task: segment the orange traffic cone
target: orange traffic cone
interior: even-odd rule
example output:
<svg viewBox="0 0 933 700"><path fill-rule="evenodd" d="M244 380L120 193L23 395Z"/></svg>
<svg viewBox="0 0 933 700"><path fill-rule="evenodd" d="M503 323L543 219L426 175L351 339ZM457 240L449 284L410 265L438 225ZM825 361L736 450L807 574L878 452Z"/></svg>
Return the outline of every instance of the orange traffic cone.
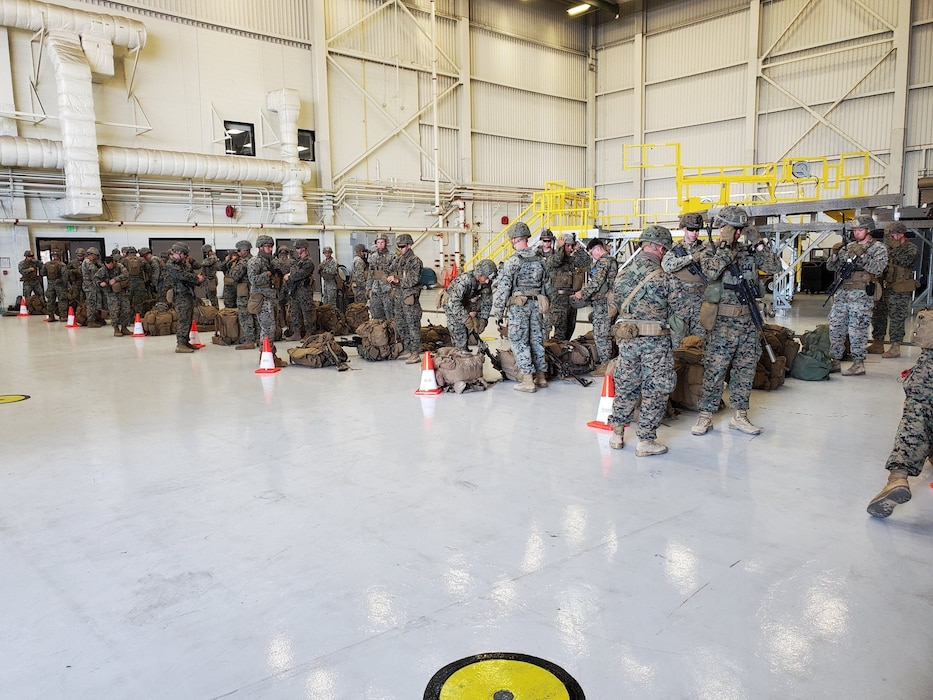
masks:
<svg viewBox="0 0 933 700"><path fill-rule="evenodd" d="M136 338L145 337L145 333L144 331L139 313L136 313L135 316L134 328L133 332L132 337Z"/></svg>
<svg viewBox="0 0 933 700"><path fill-rule="evenodd" d="M454 260L452 264L450 277L451 283L459 274L459 272L456 260Z"/></svg>
<svg viewBox="0 0 933 700"><path fill-rule="evenodd" d="M587 426L603 430L613 430L612 426L608 424L608 419L612 413L612 409L613 399L615 398L614 385L612 374L608 373L604 375L603 386L595 420L587 422Z"/></svg>
<svg viewBox="0 0 933 700"><path fill-rule="evenodd" d="M419 388L415 392L416 395L435 395L440 394L442 390L437 385L432 353L426 350L423 357L422 368L422 374Z"/></svg>
<svg viewBox="0 0 933 700"><path fill-rule="evenodd" d="M258 374L270 374L279 372L281 368L275 366L275 362L268 336L263 338L263 344L259 368L253 373Z"/></svg>
<svg viewBox="0 0 933 700"><path fill-rule="evenodd" d="M200 342L199 333L197 327L196 321L192 320L192 324L189 333L189 344L194 347L198 349L204 348L206 346Z"/></svg>
<svg viewBox="0 0 933 700"><path fill-rule="evenodd" d="M442 287L445 289L448 287L451 281L449 269L445 267Z"/></svg>
<svg viewBox="0 0 933 700"><path fill-rule="evenodd" d="M74 310L72 306L69 306L67 319L66 328L77 328L78 324L76 323Z"/></svg>
<svg viewBox="0 0 933 700"><path fill-rule="evenodd" d="M21 301L19 313L18 315L22 317L30 315L25 302L25 297L21 297Z"/></svg>

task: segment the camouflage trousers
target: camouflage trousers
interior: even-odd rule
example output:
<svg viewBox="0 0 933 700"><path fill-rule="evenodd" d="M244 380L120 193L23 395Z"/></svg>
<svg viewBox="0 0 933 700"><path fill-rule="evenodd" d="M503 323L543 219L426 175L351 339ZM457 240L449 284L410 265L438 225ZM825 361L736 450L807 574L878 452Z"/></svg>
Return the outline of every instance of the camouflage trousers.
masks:
<svg viewBox="0 0 933 700"><path fill-rule="evenodd" d="M355 283L350 284L354 303L367 303L365 283Z"/></svg>
<svg viewBox="0 0 933 700"><path fill-rule="evenodd" d="M529 297L523 306L508 306L508 336L517 366L522 374L532 374L537 371L542 372L547 372L547 364L544 347L545 333L545 325L536 297Z"/></svg>
<svg viewBox="0 0 933 700"><path fill-rule="evenodd" d="M224 308L236 308L237 304L236 285L231 283L232 284L224 284L223 297Z"/></svg>
<svg viewBox="0 0 933 700"><path fill-rule="evenodd" d="M657 435L657 429L664 417L669 394L675 389L676 381L670 336L641 336L620 342L613 376L615 391L611 415L607 421L613 426L631 423L637 408L639 412L637 434L640 439L653 440Z"/></svg>
<svg viewBox="0 0 933 700"><path fill-rule="evenodd" d="M219 308L216 277L213 281L208 280L204 283L205 287L204 296L214 308Z"/></svg>
<svg viewBox="0 0 933 700"><path fill-rule="evenodd" d="M259 350L262 351L264 338L268 338L273 352L275 351L274 340L275 336L276 314L277 300L273 298L265 297L260 310L256 317L259 328Z"/></svg>
<svg viewBox="0 0 933 700"><path fill-rule="evenodd" d="M671 309L671 314L673 318L671 322L672 339L672 347L675 349L680 347L684 338L691 335L706 338L707 332L699 323L700 310L703 300L703 295L684 290L677 298Z"/></svg>
<svg viewBox="0 0 933 700"><path fill-rule="evenodd" d="M102 306L101 292L99 286L94 285L90 287L83 287L85 293L87 314L87 321L90 323L98 320L98 316Z"/></svg>
<svg viewBox="0 0 933 700"><path fill-rule="evenodd" d="M118 293L106 293L104 294L108 311L110 316L112 326L126 326L130 325L130 311L128 294L124 292Z"/></svg>
<svg viewBox="0 0 933 700"><path fill-rule="evenodd" d="M183 345L188 344L189 340L193 317L194 302L195 298L192 292L181 294L176 291L173 296L173 304L178 316L176 334L176 340L178 345Z"/></svg>
<svg viewBox="0 0 933 700"><path fill-rule="evenodd" d="M373 287L370 295L369 304L370 314L373 319L389 319L394 317L394 307L391 295L391 291L378 291Z"/></svg>
<svg viewBox="0 0 933 700"><path fill-rule="evenodd" d="M422 308L420 304L420 296L416 294L408 297L413 299L413 303L405 304L405 298L400 292L394 295L394 316L400 339L405 350L414 353L421 353L422 347L420 327L422 314Z"/></svg>
<svg viewBox="0 0 933 700"><path fill-rule="evenodd" d="M322 303L334 306L336 307L337 303L337 286L335 282L322 279Z"/></svg>
<svg viewBox="0 0 933 700"><path fill-rule="evenodd" d="M904 469L912 476L918 476L921 472L926 459L933 457L933 350L924 350L919 359L904 382L905 400L901 419L894 441L894 446L885 466L887 470Z"/></svg>
<svg viewBox="0 0 933 700"><path fill-rule="evenodd" d="M450 311L446 311L447 325L453 347L465 350L468 346L469 334L466 326L466 322L470 317L467 311L458 312Z"/></svg>
<svg viewBox="0 0 933 700"><path fill-rule="evenodd" d="M611 334L611 324L609 319L607 299L603 297L604 298L591 300L593 312L592 319L594 338L600 364L606 364L612 357L613 348Z"/></svg>
<svg viewBox="0 0 933 700"><path fill-rule="evenodd" d="M131 278L129 285L128 296L128 301L130 309L130 313L134 315L137 313L144 314L144 306L149 296L145 283L141 279L135 278Z"/></svg>
<svg viewBox="0 0 933 700"><path fill-rule="evenodd" d="M837 291L828 319L830 330L830 355L836 359L841 359L845 351L845 338L848 333L850 347L850 354L854 360L864 360L867 355L867 344L869 332L869 324L872 315L873 299L860 289L854 290L841 290Z"/></svg>
<svg viewBox="0 0 933 700"><path fill-rule="evenodd" d="M45 296L41 281L37 280L33 281L23 281L23 298L28 297L35 294L41 297Z"/></svg>
<svg viewBox="0 0 933 700"><path fill-rule="evenodd" d="M881 299L876 302L873 308L871 323L872 327L872 340L882 341L888 333L890 341L899 343L904 340L906 320L910 317L913 294L911 292L901 293L885 290Z"/></svg>
<svg viewBox="0 0 933 700"><path fill-rule="evenodd" d="M66 288L64 282L60 280L54 280L48 282L45 295L47 312L50 316L56 314L65 318L67 314L68 302L66 298Z"/></svg>
<svg viewBox="0 0 933 700"><path fill-rule="evenodd" d="M303 330L305 335L312 334L315 330L313 310L313 300L310 286L305 286L298 289L291 295L289 303L290 318L289 329L292 333L301 333Z"/></svg>
<svg viewBox="0 0 933 700"><path fill-rule="evenodd" d="M562 290L568 293L555 293L550 300L551 304L546 332L553 330L553 340L568 340L572 339L576 322L576 310L570 306L569 297L573 292L570 290Z"/></svg>
<svg viewBox="0 0 933 700"><path fill-rule="evenodd" d="M748 410L750 403L750 396L756 368L761 354L761 344L754 325L749 315L735 318L719 316L712 331L708 335L703 354L704 373L702 394L698 403L699 410L713 413L717 411L723 394L723 385L726 373L730 370L730 378L728 384L731 408L738 410Z"/></svg>
<svg viewBox="0 0 933 700"><path fill-rule="evenodd" d="M240 331L240 335L239 342L245 342L256 341L256 329L255 316L247 311L248 296L237 296L236 306Z"/></svg>

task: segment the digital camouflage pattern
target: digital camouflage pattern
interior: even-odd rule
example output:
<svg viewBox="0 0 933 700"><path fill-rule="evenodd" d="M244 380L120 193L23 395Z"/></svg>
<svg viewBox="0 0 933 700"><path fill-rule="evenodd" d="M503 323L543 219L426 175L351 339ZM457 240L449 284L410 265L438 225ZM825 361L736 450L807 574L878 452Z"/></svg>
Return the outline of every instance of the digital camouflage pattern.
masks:
<svg viewBox="0 0 933 700"><path fill-rule="evenodd" d="M508 336L517 366L522 374L530 375L536 372L547 372L547 363L544 349L545 331L545 321L540 311L537 295L542 294L550 299L555 297L549 272L540 257L532 250L524 248L516 250L504 263L495 283L491 315L500 320L506 312L508 316ZM518 303L524 297L524 303Z"/></svg>
<svg viewBox="0 0 933 700"><path fill-rule="evenodd" d="M828 318L830 329L830 353L833 358L838 360L842 358L845 351L845 340L848 333L852 360L863 361L867 356L867 346L869 329L874 303L873 297L868 295L863 287L855 289L841 288L835 293L831 310ZM878 241L872 241L859 257L856 269L880 277L887 266L888 258L886 245ZM841 255L832 254L826 266L829 271L835 271L845 263ZM858 244L850 244L850 249Z"/></svg>
<svg viewBox="0 0 933 700"><path fill-rule="evenodd" d="M612 357L613 348L611 334L611 323L608 310L607 295L612 289L618 269L617 260L606 251L595 264L595 268L580 291L581 299L585 302L589 302L593 310L592 319L594 338L600 364L606 364Z"/></svg>
<svg viewBox="0 0 933 700"><path fill-rule="evenodd" d="M249 291L248 265L253 256L248 252L245 257L241 258L232 265L230 275L233 280L236 291L236 304L240 334L238 345L247 342L255 342L257 338L256 333L256 317L247 310Z"/></svg>
<svg viewBox="0 0 933 700"><path fill-rule="evenodd" d="M673 349L680 347L684 338L691 335L706 338L707 332L699 323L700 311L706 289L706 285L700 277L692 273L687 269L691 263L695 262L699 265L700 260L710 248L709 244L698 239L691 243L685 239L664 254L661 265L665 271L672 274L678 293L671 307L671 337Z"/></svg>
<svg viewBox="0 0 933 700"><path fill-rule="evenodd" d="M173 304L178 315L176 333L176 340L178 345L188 345L193 316L193 310L195 298L195 288L199 283L197 274L194 270L193 264L185 260L177 260L170 257L164 268L166 287L173 290Z"/></svg>
<svg viewBox="0 0 933 700"><path fill-rule="evenodd" d="M204 277L203 288L204 292L204 296L213 307L219 308L217 289L218 285L217 280L217 272L221 270L221 261L212 249L209 253L204 256L201 262L201 273Z"/></svg>
<svg viewBox="0 0 933 700"><path fill-rule="evenodd" d="M912 273L918 254L916 246L908 241L897 243L893 238L887 242L888 252L888 265L884 277L883 297L874 304L871 323L872 329L871 335L873 340L882 341L887 334L891 342L902 342L905 336L907 319L910 318L914 290L905 291L899 287L913 285Z"/></svg>
<svg viewBox="0 0 933 700"><path fill-rule="evenodd" d="M82 288L85 294L87 309L87 324L97 323L99 311L102 307L102 299L100 287L94 279L101 265L98 256L87 256L82 263Z"/></svg>
<svg viewBox="0 0 933 700"><path fill-rule="evenodd" d="M389 275L398 279L397 284L393 285L392 295L394 307L394 315L400 339L406 351L413 353L420 353L422 349L420 328L422 313L420 302L421 286L420 281L423 265L421 260L409 246L402 255L397 255L389 267Z"/></svg>
<svg viewBox="0 0 933 700"><path fill-rule="evenodd" d="M42 286L41 275L42 263L35 257L25 258L18 265L18 269L23 286L23 296L26 297L33 295L44 296L44 291Z"/></svg>
<svg viewBox="0 0 933 700"><path fill-rule="evenodd" d="M394 317L394 309L391 297L392 287L390 283L386 281L386 277L389 273L389 269L395 258L395 254L387 248L381 251L377 247L368 255L369 271L367 281L367 290L369 294L369 302L370 314L373 319L385 319Z"/></svg>
<svg viewBox="0 0 933 700"><path fill-rule="evenodd" d="M922 471L925 460L933 455L933 350L924 349L903 384L905 398L902 415L896 434L892 451L889 456L885 468L889 470L900 469L906 470L910 476L918 476Z"/></svg>
<svg viewBox="0 0 933 700"><path fill-rule="evenodd" d="M68 268L61 260L54 258L43 266L42 275L46 277L46 308L50 319L56 314L63 318L67 315L68 303L67 299L68 285Z"/></svg>
<svg viewBox="0 0 933 700"><path fill-rule="evenodd" d="M366 303L367 299L366 293L367 287L369 266L365 257L358 252L353 259L351 267L351 291L355 302L360 303Z"/></svg>
<svg viewBox="0 0 933 700"><path fill-rule="evenodd" d="M332 256L329 260L325 258L320 265L319 270L321 278L322 292L322 303L335 306L337 305L337 276L339 273L339 266L336 260Z"/></svg>
<svg viewBox="0 0 933 700"><path fill-rule="evenodd" d="M639 413L637 435L641 440L654 440L666 409L668 396L677 384L670 335L657 335L618 340L619 352L613 373L615 389L612 412L608 420L610 425L619 426L633 422L636 409ZM659 258L642 250L616 279L613 291L616 301L620 306L617 323L628 321L656 321L666 327L671 304L676 294L676 288L672 277L661 269ZM655 275L638 290L627 306L621 307L630 294L651 274Z"/></svg>
<svg viewBox="0 0 933 700"><path fill-rule="evenodd" d="M711 283L721 289L720 312L716 319L714 327L707 336L703 357L704 373L702 394L698 402L698 410L714 413L718 410L723 393L725 374L729 372L730 407L736 410L748 410L750 403L750 396L755 372L762 350L756 328L748 311L738 316L722 315L724 305L738 306L742 305L735 290L729 288L738 282L727 269L734 255L740 273L756 290L759 270L768 274L775 274L782 269L780 258L773 251L762 245L752 253L744 248L733 249L727 245L708 250L701 260L701 268Z"/></svg>
<svg viewBox="0 0 933 700"><path fill-rule="evenodd" d="M134 251L130 251L123 259L121 264L126 268L129 278L128 300L131 315L138 313L143 314L145 310L145 304L149 296L148 288L152 273L152 264Z"/></svg>
<svg viewBox="0 0 933 700"><path fill-rule="evenodd" d="M575 248L568 256L564 245L558 245L545 259L554 289L554 294L550 299L550 309L545 331L553 330L553 339L558 340L572 340L576 318L576 310L570 306L570 297L573 293L573 280L574 270L581 271L590 269L592 260L585 250L579 247Z"/></svg>
<svg viewBox="0 0 933 700"><path fill-rule="evenodd" d="M311 334L315 331L313 308L313 274L316 266L310 257L294 259L288 273L289 277L286 284L290 301L289 307L290 313L290 319L289 328L292 333L299 333L303 329L305 334Z"/></svg>
<svg viewBox="0 0 933 700"><path fill-rule="evenodd" d="M118 327L129 326L131 319L130 314L129 297L127 289L129 282L129 276L124 266L118 262L113 262L113 269L108 269L106 264L100 266L95 276L95 281L102 292L110 317L112 327ZM115 282L122 287L119 291L115 291L111 282Z"/></svg>
<svg viewBox="0 0 933 700"><path fill-rule="evenodd" d="M260 249L260 252L247 263L247 271L250 290L250 294L259 294L263 296L262 306L256 317L259 328L259 350L261 353L264 339L268 338L271 347L275 352L274 343L276 307L278 293L273 284L273 279L274 266L271 254L267 254Z"/></svg>
<svg viewBox="0 0 933 700"><path fill-rule="evenodd" d="M492 299L491 286L487 284L481 284L476 278L474 271L460 273L446 289L447 299L444 310L447 317L447 324L453 347L466 350L468 346L469 336L466 324L471 312L476 311L476 317L487 321L492 307Z"/></svg>

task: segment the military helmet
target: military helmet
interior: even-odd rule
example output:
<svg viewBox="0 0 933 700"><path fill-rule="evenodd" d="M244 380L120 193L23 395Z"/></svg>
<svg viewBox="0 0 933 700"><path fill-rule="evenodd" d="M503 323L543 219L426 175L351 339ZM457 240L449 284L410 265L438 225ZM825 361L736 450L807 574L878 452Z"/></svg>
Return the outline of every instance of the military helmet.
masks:
<svg viewBox="0 0 933 700"><path fill-rule="evenodd" d="M875 229L875 223L872 217L867 215L861 215L849 220L845 222L845 227L848 229L864 228L870 231Z"/></svg>
<svg viewBox="0 0 933 700"><path fill-rule="evenodd" d="M143 256L151 253L151 249L148 247L143 246L138 250L139 254Z"/></svg>
<svg viewBox="0 0 933 700"><path fill-rule="evenodd" d="M133 246L127 246L126 250L126 254L138 254L138 253L137 249Z"/></svg>
<svg viewBox="0 0 933 700"><path fill-rule="evenodd" d="M277 255L282 256L283 254L288 255L291 253L291 248L288 244L280 243L277 250Z"/></svg>
<svg viewBox="0 0 933 700"><path fill-rule="evenodd" d="M333 250L330 246L326 246L322 249L322 253L328 253L333 254Z"/></svg>
<svg viewBox="0 0 933 700"><path fill-rule="evenodd" d="M354 253L358 253L367 252L367 249L365 245L361 243L359 243L354 246Z"/></svg>
<svg viewBox="0 0 933 700"><path fill-rule="evenodd" d="M253 245L247 240L239 240L235 245L235 250L245 250L250 251Z"/></svg>
<svg viewBox="0 0 933 700"><path fill-rule="evenodd" d="M100 254L98 248L94 247L89 247L86 251L86 255L92 255L99 256Z"/></svg>
<svg viewBox="0 0 933 700"><path fill-rule="evenodd" d="M411 235L407 234L401 234L396 237L396 246L413 245L413 240Z"/></svg>
<svg viewBox="0 0 933 700"><path fill-rule="evenodd" d="M51 256L57 256L61 257L62 255L62 251L58 249L53 249L49 252Z"/></svg>
<svg viewBox="0 0 933 700"><path fill-rule="evenodd" d="M186 255L189 254L189 248L187 244L183 242L176 242L171 245L170 252L176 254L181 253Z"/></svg>
<svg viewBox="0 0 933 700"><path fill-rule="evenodd" d="M116 245L114 245L113 250L112 248L111 254L115 253L120 254L120 247Z"/></svg>
<svg viewBox="0 0 933 700"><path fill-rule="evenodd" d="M23 253L24 257L34 257L34 255L32 251L31 250L27 250Z"/></svg>
<svg viewBox="0 0 933 700"><path fill-rule="evenodd" d="M478 262L474 271L477 274L491 280L496 277L497 272L497 268L494 262L488 259L484 259Z"/></svg>
<svg viewBox="0 0 933 700"><path fill-rule="evenodd" d="M553 242L555 239L553 232L549 229L545 229L540 236L540 241L549 241Z"/></svg>
<svg viewBox="0 0 933 700"><path fill-rule="evenodd" d="M906 225L899 221L897 221L889 224L885 229L885 235L900 234L905 234L909 231Z"/></svg>
<svg viewBox="0 0 933 700"><path fill-rule="evenodd" d="M294 247L296 250L305 249L309 249L309 244L307 240L303 239L298 239L293 242Z"/></svg>
<svg viewBox="0 0 933 700"><path fill-rule="evenodd" d="M734 206L730 205L722 208L715 217L715 226L718 228L724 225L729 225L735 228L744 228L748 222L748 216L746 210L739 206Z"/></svg>
<svg viewBox="0 0 933 700"><path fill-rule="evenodd" d="M673 244L672 235L668 229L659 225L650 225L644 229L639 239L639 243L652 242L662 246L666 249L670 249Z"/></svg>
<svg viewBox="0 0 933 700"><path fill-rule="evenodd" d="M77 248L75 252L77 256L85 255L85 249L83 248Z"/></svg>
<svg viewBox="0 0 933 700"><path fill-rule="evenodd" d="M521 238L531 238L531 233L529 227L525 222L519 221L511 225L507 234L510 239Z"/></svg>
<svg viewBox="0 0 933 700"><path fill-rule="evenodd" d="M376 236L375 241L384 240L388 243L388 235L385 233L380 233Z"/></svg>
<svg viewBox="0 0 933 700"><path fill-rule="evenodd" d="M206 255L214 250L211 244L204 244L201 248L202 255Z"/></svg>
<svg viewBox="0 0 933 700"><path fill-rule="evenodd" d="M276 245L272 237L268 235L259 235L256 243L257 247L261 247L267 245Z"/></svg>
<svg viewBox="0 0 933 700"><path fill-rule="evenodd" d="M697 231L703 228L703 218L701 214L696 212L690 212L683 214L680 218L679 223L680 229L692 230Z"/></svg>

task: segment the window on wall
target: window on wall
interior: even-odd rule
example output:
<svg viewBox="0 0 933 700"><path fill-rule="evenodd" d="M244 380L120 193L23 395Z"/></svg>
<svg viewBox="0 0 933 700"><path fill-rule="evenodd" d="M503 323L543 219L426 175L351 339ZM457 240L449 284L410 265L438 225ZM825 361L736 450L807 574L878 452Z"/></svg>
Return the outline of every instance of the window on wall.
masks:
<svg viewBox="0 0 933 700"><path fill-rule="evenodd" d="M255 156L256 152L254 136L254 125L250 123L228 121L224 120L225 142L225 152L229 155Z"/></svg>
<svg viewBox="0 0 933 700"><path fill-rule="evenodd" d="M315 161L315 132L311 130L298 129L298 150L299 160L304 161Z"/></svg>

